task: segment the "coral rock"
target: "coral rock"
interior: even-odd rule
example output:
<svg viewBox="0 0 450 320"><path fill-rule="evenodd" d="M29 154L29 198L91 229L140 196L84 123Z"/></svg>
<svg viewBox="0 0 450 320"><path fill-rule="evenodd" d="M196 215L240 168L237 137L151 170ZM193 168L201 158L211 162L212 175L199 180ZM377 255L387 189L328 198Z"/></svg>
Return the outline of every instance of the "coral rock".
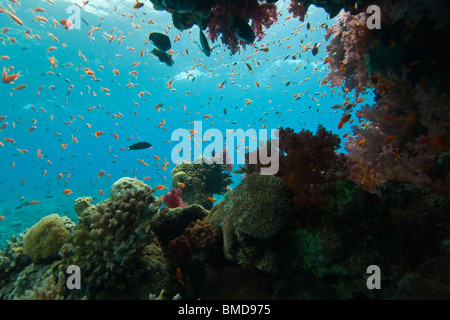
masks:
<svg viewBox="0 0 450 320"><path fill-rule="evenodd" d="M57 255L66 238L67 233L68 233L64 226L62 219L58 214L52 214L43 218L28 230L24 238L24 254L30 256L35 263L42 259L46 259L54 257Z"/></svg>
<svg viewBox="0 0 450 320"><path fill-rule="evenodd" d="M283 181L275 176L254 174L244 179L232 192L228 194L222 207L225 213L229 215L236 229L243 233L256 238L268 238L278 233L285 224L291 213L290 207L291 203L287 188Z"/></svg>
<svg viewBox="0 0 450 320"><path fill-rule="evenodd" d="M90 197L79 197L81 198L77 198L75 201L74 209L77 214L80 215L84 212L84 210L90 206L91 206L91 202L93 202L93 199Z"/></svg>
<svg viewBox="0 0 450 320"><path fill-rule="evenodd" d="M126 190L131 190L135 191L140 190L144 190L148 192L151 192L151 188L143 182L139 180L128 177L123 177L116 181L111 187L111 199L114 201L118 201L120 193L124 192Z"/></svg>

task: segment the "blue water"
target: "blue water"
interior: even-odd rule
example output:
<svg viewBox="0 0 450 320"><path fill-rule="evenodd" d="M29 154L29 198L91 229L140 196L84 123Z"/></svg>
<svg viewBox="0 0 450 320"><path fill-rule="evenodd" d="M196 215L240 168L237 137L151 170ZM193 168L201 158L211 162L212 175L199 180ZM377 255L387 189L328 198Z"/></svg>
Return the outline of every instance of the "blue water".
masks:
<svg viewBox="0 0 450 320"><path fill-rule="evenodd" d="M170 13L154 10L150 2L137 12L132 9L133 1L91 1L81 12L81 17L90 25L80 22L80 29L66 30L51 25L53 20L59 21L68 17L67 9L72 1L58 1L53 5L46 1L22 0L20 6L3 0L3 6L11 5L25 25L20 27L6 14L0 14L0 28L9 27L10 31L2 36L4 44L0 44L0 55L10 56L10 60L0 60L1 68L14 66L12 73L21 72L22 76L12 84L0 84L1 106L0 115L8 116L0 124L8 121L8 125L0 134L0 140L5 144L0 149L0 214L5 217L0 223L0 248L14 234L19 234L46 215L54 213L68 216L75 221L77 216L73 209L74 200L81 196L92 196L96 202L108 198L111 183L124 176L151 179L146 182L153 187L159 184L170 186L172 163L169 155L177 142L171 142L171 133L178 128L192 129L192 121L203 121L203 129L216 128L225 134L230 129L266 128L290 127L298 131L304 128L315 132L319 123L340 135L350 131L350 124L337 131L337 124L343 113L329 108L335 104L343 104L344 100L338 89L319 84L326 75L325 29L318 26L323 23L333 24L324 11L311 6L305 24L299 29L301 23L296 18L288 19L287 2L278 0L279 21L268 30L266 37L255 44L258 48L263 42L269 49L268 53L258 52L250 46L234 55L219 44L208 58L198 49L198 27L181 32L173 28ZM174 67L168 67L149 54L154 47L151 43L145 44L149 32L166 30L172 41ZM142 140L153 144L152 150L124 151L120 149ZM303 45L323 42L316 57L309 51L301 53L301 39ZM94 81L82 69L90 68L101 81ZM32 22L37 14L49 19L46 23ZM53 69L47 58L55 56L58 67ZM37 35L41 38L27 39L23 33L29 29L29 35ZM104 33L116 35L115 41L108 42ZM16 92L11 89L25 83L27 88ZM37 205L17 207L33 200L39 201ZM30 9L44 7L47 11L34 13ZM233 175L234 186L241 180L240 175ZM16 144L8 143L2 138L13 138ZM160 190L155 194L162 197L168 190ZM89 30L100 25L100 29L88 35ZM129 73L132 69L138 72L137 79ZM299 100L294 100L294 93L303 95ZM16 149L27 149L28 154L19 153ZM72 195L63 194L64 189L71 189ZM167 170L162 170L162 163L168 161ZM126 37L120 43L116 40L122 34ZM96 137L95 131L104 131L103 135ZM305 29L307 21L311 24L312 30ZM138 85L125 88L129 81ZM58 43L52 39L49 32L59 39ZM56 51L46 51L51 46L57 47ZM173 79L171 91L166 84ZM44 86L38 99L37 89ZM149 50L141 58L140 50ZM245 107L246 99L251 99L252 103ZM100 88L110 89L109 96ZM159 111L153 106L163 104ZM26 132L32 126L37 126L35 130ZM80 58L79 49L87 60ZM39 148L43 159L36 155ZM217 87L226 80L224 88ZM102 177L98 176L100 171L106 171ZM16 38L13 44L7 37ZM114 118L120 112L124 117ZM148 166L141 164L138 159L143 160ZM204 119L205 113L213 117ZM64 151L60 145L68 144ZM176 35L181 40L173 42ZM121 75L113 74L115 68ZM74 88L67 94L72 83ZM164 118L165 124L158 128ZM152 18L153 24L146 23Z"/></svg>

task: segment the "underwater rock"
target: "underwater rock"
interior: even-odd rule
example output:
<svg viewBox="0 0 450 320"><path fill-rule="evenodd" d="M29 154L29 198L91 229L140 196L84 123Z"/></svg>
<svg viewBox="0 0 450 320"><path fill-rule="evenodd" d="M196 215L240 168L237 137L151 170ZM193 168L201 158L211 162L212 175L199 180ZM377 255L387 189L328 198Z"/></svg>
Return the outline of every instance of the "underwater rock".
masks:
<svg viewBox="0 0 450 320"><path fill-rule="evenodd" d="M442 242L450 236L450 196L436 193L430 188L414 186L407 182L391 181L383 184L376 188L383 204L390 209L392 218L393 228L404 243L404 251L409 255L409 262L414 268L422 261L439 252Z"/></svg>
<svg viewBox="0 0 450 320"><path fill-rule="evenodd" d="M185 229L192 221L196 221L198 219L202 219L207 216L209 212L202 206L195 204L185 207L181 207L165 210L161 210L159 214L154 216L151 221L152 229L156 234L161 242L165 244L181 235Z"/></svg>
<svg viewBox="0 0 450 320"><path fill-rule="evenodd" d="M66 275L58 270L58 267L61 261L56 261L51 264L35 264L33 263L24 268L20 273L16 274L15 278L0 289L0 296L2 299L15 300L59 300L64 299L66 288Z"/></svg>
<svg viewBox="0 0 450 320"><path fill-rule="evenodd" d="M450 239L446 239L442 244L438 254L422 262L415 272L409 274L398 283L398 289L394 295L393 299L412 299L416 300L420 299L447 300L450 295Z"/></svg>
<svg viewBox="0 0 450 320"><path fill-rule="evenodd" d="M26 232L24 239L24 254L30 256L35 264L36 263L43 259L53 258L57 256L61 247L64 243L68 232L64 226L62 219L58 214L52 214L43 218Z"/></svg>

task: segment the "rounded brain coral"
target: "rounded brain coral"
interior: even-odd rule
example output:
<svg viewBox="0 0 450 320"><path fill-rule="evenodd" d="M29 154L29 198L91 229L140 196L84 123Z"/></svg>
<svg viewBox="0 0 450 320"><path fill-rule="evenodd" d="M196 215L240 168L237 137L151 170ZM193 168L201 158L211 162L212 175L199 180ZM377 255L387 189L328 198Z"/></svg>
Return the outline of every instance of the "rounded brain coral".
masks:
<svg viewBox="0 0 450 320"><path fill-rule="evenodd" d="M278 233L285 224L291 212L291 203L287 188L283 181L275 176L269 175L252 174L245 179L232 191L224 202L223 209L230 216L234 226L238 231L257 238L268 238Z"/></svg>
<svg viewBox="0 0 450 320"><path fill-rule="evenodd" d="M68 233L64 226L63 221L58 214L52 214L42 218L39 222L32 226L26 233L24 237L24 254L30 256L35 263L42 259L45 259L53 257L57 255L66 238L67 233Z"/></svg>
<svg viewBox="0 0 450 320"><path fill-rule="evenodd" d="M151 187L150 187L142 181L128 177L122 177L114 183L111 187L111 199L114 201L118 201L120 197L120 194L127 190L131 190L135 191L142 190L149 192L151 191Z"/></svg>

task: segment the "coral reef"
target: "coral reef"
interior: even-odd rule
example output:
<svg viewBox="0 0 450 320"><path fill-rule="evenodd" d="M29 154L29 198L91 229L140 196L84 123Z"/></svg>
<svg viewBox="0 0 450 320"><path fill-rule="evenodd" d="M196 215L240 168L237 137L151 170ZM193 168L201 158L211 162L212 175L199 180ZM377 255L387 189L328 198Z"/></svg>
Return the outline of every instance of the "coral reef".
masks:
<svg viewBox="0 0 450 320"><path fill-rule="evenodd" d="M336 152L340 143L340 139L337 135L326 130L323 126L319 125L316 134L304 129L296 134L292 128L280 128L278 136L279 140L279 169L275 176L279 178L286 184L291 195L295 209L302 211L308 211L319 208L327 203L328 199L327 192L334 189L335 182L348 176L348 169L345 156ZM260 171L264 165L259 162L255 164L249 164L249 152L246 155L246 164L236 171L236 173L252 174ZM267 145L270 149L270 140Z"/></svg>
<svg viewBox="0 0 450 320"><path fill-rule="evenodd" d="M411 2L403 1L378 1L381 11L381 29L368 29L365 23L368 16L365 12L354 13L346 12L339 14L339 20L328 32L327 36L333 36L327 47L330 70L327 80L334 86L341 87L345 93L353 92L355 97L369 90L374 90L376 103L372 106L367 104L358 111L359 125L353 127L353 133L346 142L350 172L350 178L368 188L372 188L386 181L407 181L419 186L430 186L440 193L449 193L449 178L445 153L450 150L448 122L450 122L450 99L448 95L450 80L447 71L450 67L448 59L442 58L449 54L449 48L440 41L447 36L449 21L449 8L444 8L442 2L434 1L416 0ZM436 45L423 45L424 39Z"/></svg>
<svg viewBox="0 0 450 320"><path fill-rule="evenodd" d="M139 181L123 177L111 186L111 198L101 202L94 207L88 207L79 218L79 222L76 229L69 236L62 250L65 265L78 265L85 275L84 280L85 284L83 292L88 298L111 298L111 294L118 294L137 297L148 293L140 292L139 285L144 278L155 286L152 291L159 291L167 284L168 274L167 265L160 261L165 259L162 250L151 247L156 240L154 233L150 230L150 219L156 212L153 206L158 201L153 195L153 189ZM138 286L132 292L126 292L125 288L131 291L130 284ZM162 274L166 276L166 283L163 277L154 278Z"/></svg>
<svg viewBox="0 0 450 320"><path fill-rule="evenodd" d="M193 162L183 162L177 165L172 171L172 186L175 188L179 188L179 183L184 183L181 196L183 201L189 204L199 204L208 210L212 208L213 204L208 198L215 194L219 195L224 193L228 190L228 186L232 183L231 176L227 169L226 165L214 162L209 164L213 159L202 157Z"/></svg>
<svg viewBox="0 0 450 320"><path fill-rule="evenodd" d="M23 253L31 257L34 263L38 262L42 259L47 259L55 257L64 243L68 232L64 226L62 219L58 214L51 214L43 218L26 232L24 238L24 249Z"/></svg>
<svg viewBox="0 0 450 320"><path fill-rule="evenodd" d="M221 162L210 165L204 161L179 164L172 173L173 189L164 208L160 209L162 200L153 196L154 189L137 179L123 178L112 185L111 198L94 205L90 197L78 198L73 206L79 220L77 225L57 215L47 216L23 235L14 236L0 253L0 299L162 299L166 297L200 299L446 299L450 294L450 208L449 185L450 161L448 49L444 40L448 34L449 10L443 1L433 0L374 1L382 10L382 29L369 31L365 26L368 16L365 12L367 1L326 0L292 1L289 11L302 20L310 3L325 7L333 17L343 7L346 11L338 15L339 20L329 31L329 75L325 82L342 90L344 97L351 94L356 99L369 90L374 90L376 103L355 111L359 121L346 143L348 154L344 156L335 152L341 140L320 126L316 134L306 130L296 133L287 127L279 131L280 169L276 176L262 176L255 173L262 164L248 165L240 170L248 175L233 191L228 190L231 181L224 151ZM156 9L172 11L174 23L180 30L198 23L203 30L210 27L210 35L216 40L222 33L222 40L234 53L240 44L228 28L228 13L238 14L245 22L252 21L252 29L260 38L267 26L277 20L275 6L267 1L194 1L189 9L169 8L160 0L151 0ZM65 270L74 263L82 269L82 289L73 291L65 287ZM366 285L368 265L381 267L382 286L380 290L369 290ZM208 197L226 192L225 199L214 206ZM356 102L342 106L346 116L357 106ZM177 188L182 188L182 197L189 205L182 208ZM177 268L183 272L184 285L177 281Z"/></svg>

